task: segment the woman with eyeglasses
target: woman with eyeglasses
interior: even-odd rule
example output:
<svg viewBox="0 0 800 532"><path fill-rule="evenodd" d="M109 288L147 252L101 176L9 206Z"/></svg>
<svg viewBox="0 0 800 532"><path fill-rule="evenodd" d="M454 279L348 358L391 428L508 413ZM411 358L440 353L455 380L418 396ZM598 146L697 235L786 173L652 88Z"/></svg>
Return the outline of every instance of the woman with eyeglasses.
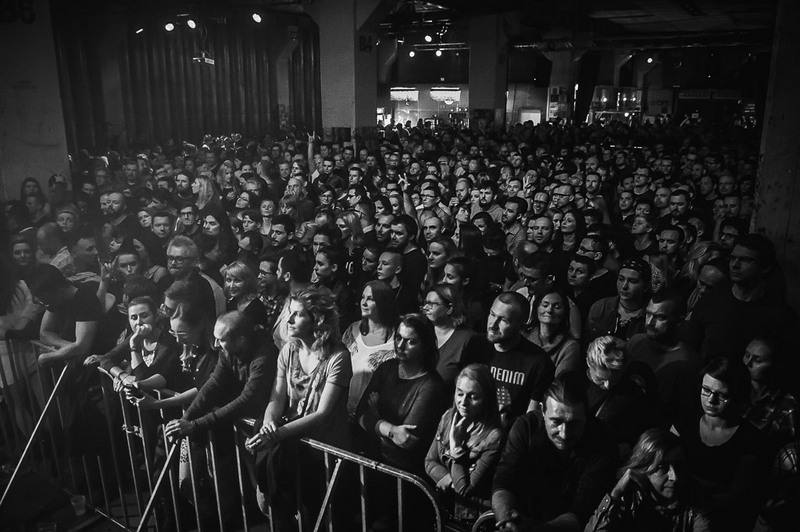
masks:
<svg viewBox="0 0 800 532"><path fill-rule="evenodd" d="M732 359L717 358L711 360L701 372L702 380L699 392L701 412L686 413L676 421L673 431L679 434L685 451L689 470L709 499L712 518L719 526L719 530L752 530L759 502L760 472L766 471L766 462L764 441L756 429L741 416L740 409L747 401L750 388L750 377L744 365Z"/></svg>
<svg viewBox="0 0 800 532"><path fill-rule="evenodd" d="M439 355L439 360L437 364L437 371L442 379L449 394L454 388L457 374L462 364L463 349L475 332L465 327L466 317L462 297L460 291L454 284L437 284L427 290L422 307L422 313L434 327Z"/></svg>

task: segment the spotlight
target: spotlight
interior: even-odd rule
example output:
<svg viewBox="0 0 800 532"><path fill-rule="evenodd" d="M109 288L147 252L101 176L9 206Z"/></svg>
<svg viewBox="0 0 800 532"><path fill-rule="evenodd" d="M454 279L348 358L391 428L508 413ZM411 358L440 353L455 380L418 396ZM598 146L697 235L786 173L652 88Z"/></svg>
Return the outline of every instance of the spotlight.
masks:
<svg viewBox="0 0 800 532"><path fill-rule="evenodd" d="M136 34L140 34L143 33L144 29L145 28L139 27L141 28L137 28L135 31Z"/></svg>
<svg viewBox="0 0 800 532"><path fill-rule="evenodd" d="M442 55L442 51L441 49L437 49L435 53L435 54L437 57L441 57Z"/></svg>
<svg viewBox="0 0 800 532"><path fill-rule="evenodd" d="M252 19L257 23L261 23L262 22L262 18L260 14L254 12L252 15Z"/></svg>
<svg viewBox="0 0 800 532"><path fill-rule="evenodd" d="M188 19L187 21L187 25L190 29L194 29L197 27L196 22L192 19Z"/></svg>
<svg viewBox="0 0 800 532"><path fill-rule="evenodd" d="M167 32L171 32L175 29L175 25L171 22L170 22L165 25L165 29Z"/></svg>
<svg viewBox="0 0 800 532"><path fill-rule="evenodd" d="M424 40L429 43L432 42L433 39L432 36L428 35L425 35Z"/></svg>
<svg viewBox="0 0 800 532"><path fill-rule="evenodd" d="M415 51L413 50L411 50L408 55L413 58L415 55Z"/></svg>
<svg viewBox="0 0 800 532"><path fill-rule="evenodd" d="M648 57L647 60L646 60L648 64L652 64L653 63L653 59L652 57Z"/></svg>

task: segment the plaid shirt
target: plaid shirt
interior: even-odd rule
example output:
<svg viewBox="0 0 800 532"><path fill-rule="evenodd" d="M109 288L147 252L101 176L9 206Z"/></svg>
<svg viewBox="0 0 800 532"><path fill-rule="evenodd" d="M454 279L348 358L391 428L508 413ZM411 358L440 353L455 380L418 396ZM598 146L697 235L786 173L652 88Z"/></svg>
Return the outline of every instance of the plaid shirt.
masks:
<svg viewBox="0 0 800 532"><path fill-rule="evenodd" d="M754 400L746 411L744 417L753 425L768 435L782 441L792 440L797 435L797 402L793 395L780 389L773 389L765 392L758 398Z"/></svg>
<svg viewBox="0 0 800 532"><path fill-rule="evenodd" d="M270 331L272 330L283 307L287 296L268 296L262 295L258 297L265 307L267 312L267 321L265 324L265 330Z"/></svg>

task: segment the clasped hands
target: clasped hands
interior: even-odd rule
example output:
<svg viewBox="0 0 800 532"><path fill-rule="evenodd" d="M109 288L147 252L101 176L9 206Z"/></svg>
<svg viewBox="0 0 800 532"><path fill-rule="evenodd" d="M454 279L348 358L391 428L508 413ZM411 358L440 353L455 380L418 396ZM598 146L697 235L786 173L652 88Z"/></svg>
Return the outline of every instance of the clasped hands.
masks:
<svg viewBox="0 0 800 532"><path fill-rule="evenodd" d="M269 450L279 443L278 431L279 425L273 421L265 421L257 434L246 440L245 445L246 450L254 454L259 451L264 450Z"/></svg>

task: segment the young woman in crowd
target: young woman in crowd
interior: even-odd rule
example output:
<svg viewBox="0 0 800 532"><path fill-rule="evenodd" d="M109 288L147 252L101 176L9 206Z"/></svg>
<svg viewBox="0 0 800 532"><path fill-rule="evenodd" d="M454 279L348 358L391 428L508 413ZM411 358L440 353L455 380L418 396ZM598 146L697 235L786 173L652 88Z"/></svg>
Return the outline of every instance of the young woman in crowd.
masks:
<svg viewBox="0 0 800 532"><path fill-rule="evenodd" d="M219 202L219 197L214 183L210 174L204 173L200 173L192 183L192 192L198 196L195 203L201 212L209 203Z"/></svg>
<svg viewBox="0 0 800 532"><path fill-rule="evenodd" d="M270 452L283 442L287 451L290 442L306 436L343 449L350 448L350 435L347 412L348 389L352 378L351 359L347 350L340 342L339 321L334 298L327 290L311 287L291 295L288 304L288 330L289 340L280 352L276 377L263 420L256 434L245 443L250 452L257 453L258 501L263 511L267 511L267 502L272 503L273 515L281 526L288 526L295 509L319 498L323 480L324 470L320 455L301 452L297 446L278 463L269 460ZM296 484L300 484L304 495L301 501L292 500Z"/></svg>
<svg viewBox="0 0 800 532"><path fill-rule="evenodd" d="M360 304L361 319L352 323L343 333L342 341L350 352L353 374L348 397L348 412L354 422L356 408L375 370L384 362L395 357L394 333L399 319L394 293L390 286L383 281L373 280L365 285L362 292Z"/></svg>
<svg viewBox="0 0 800 532"><path fill-rule="evenodd" d="M577 251L585 233L585 222L582 216L576 214L576 211L567 211L562 217L560 229L560 241L561 251L565 253L573 253Z"/></svg>
<svg viewBox="0 0 800 532"><path fill-rule="evenodd" d="M258 296L258 285L256 276L253 270L245 263L237 260L228 266L225 270L223 287L227 302L227 311L240 310L251 318L257 325L267 321L267 311Z"/></svg>
<svg viewBox="0 0 800 532"><path fill-rule="evenodd" d="M437 373L441 376L447 391L452 391L459 368L463 366L462 354L465 346L475 333L471 330L465 327L466 317L462 297L456 285L450 284L437 284L427 290L422 307L422 312L434 327L439 355L437 366Z"/></svg>
<svg viewBox="0 0 800 532"><path fill-rule="evenodd" d="M236 239L231 228L228 215L220 205L211 203L200 211L199 215L202 225L202 236L199 240L198 245L202 255L199 268L215 280L221 281L220 268L224 265L229 263L234 258L237 251Z"/></svg>
<svg viewBox="0 0 800 532"><path fill-rule="evenodd" d="M450 238L444 237L439 237L428 243L427 261L428 265L427 270L423 284L426 289L434 286L443 282L444 278L444 269L448 260L457 256L458 252L457 246Z"/></svg>
<svg viewBox="0 0 800 532"><path fill-rule="evenodd" d="M748 371L739 360L717 358L711 360L701 372L702 378L699 388L700 412L684 412L673 428L680 438L687 457L688 469L708 499L712 520L721 530L750 531L753 525L759 503L758 494L764 478L758 473L766 471L764 440L759 431L742 417L740 407L746 403L751 386Z"/></svg>
<svg viewBox="0 0 800 532"><path fill-rule="evenodd" d="M541 348L549 355L555 366L555 376L558 377L566 373L583 370L583 362L579 344L571 335L569 317L569 300L565 293L554 283L550 282L538 283L534 290L534 308L531 313L532 323L532 328L527 331L525 335L530 341Z"/></svg>
<svg viewBox="0 0 800 532"><path fill-rule="evenodd" d="M450 507L451 515L457 519L474 520L486 507L491 495L491 480L502 449L504 436L501 426L495 381L489 369L484 365L470 364L460 371L456 379L452 406L443 414L425 461L425 470Z"/></svg>

